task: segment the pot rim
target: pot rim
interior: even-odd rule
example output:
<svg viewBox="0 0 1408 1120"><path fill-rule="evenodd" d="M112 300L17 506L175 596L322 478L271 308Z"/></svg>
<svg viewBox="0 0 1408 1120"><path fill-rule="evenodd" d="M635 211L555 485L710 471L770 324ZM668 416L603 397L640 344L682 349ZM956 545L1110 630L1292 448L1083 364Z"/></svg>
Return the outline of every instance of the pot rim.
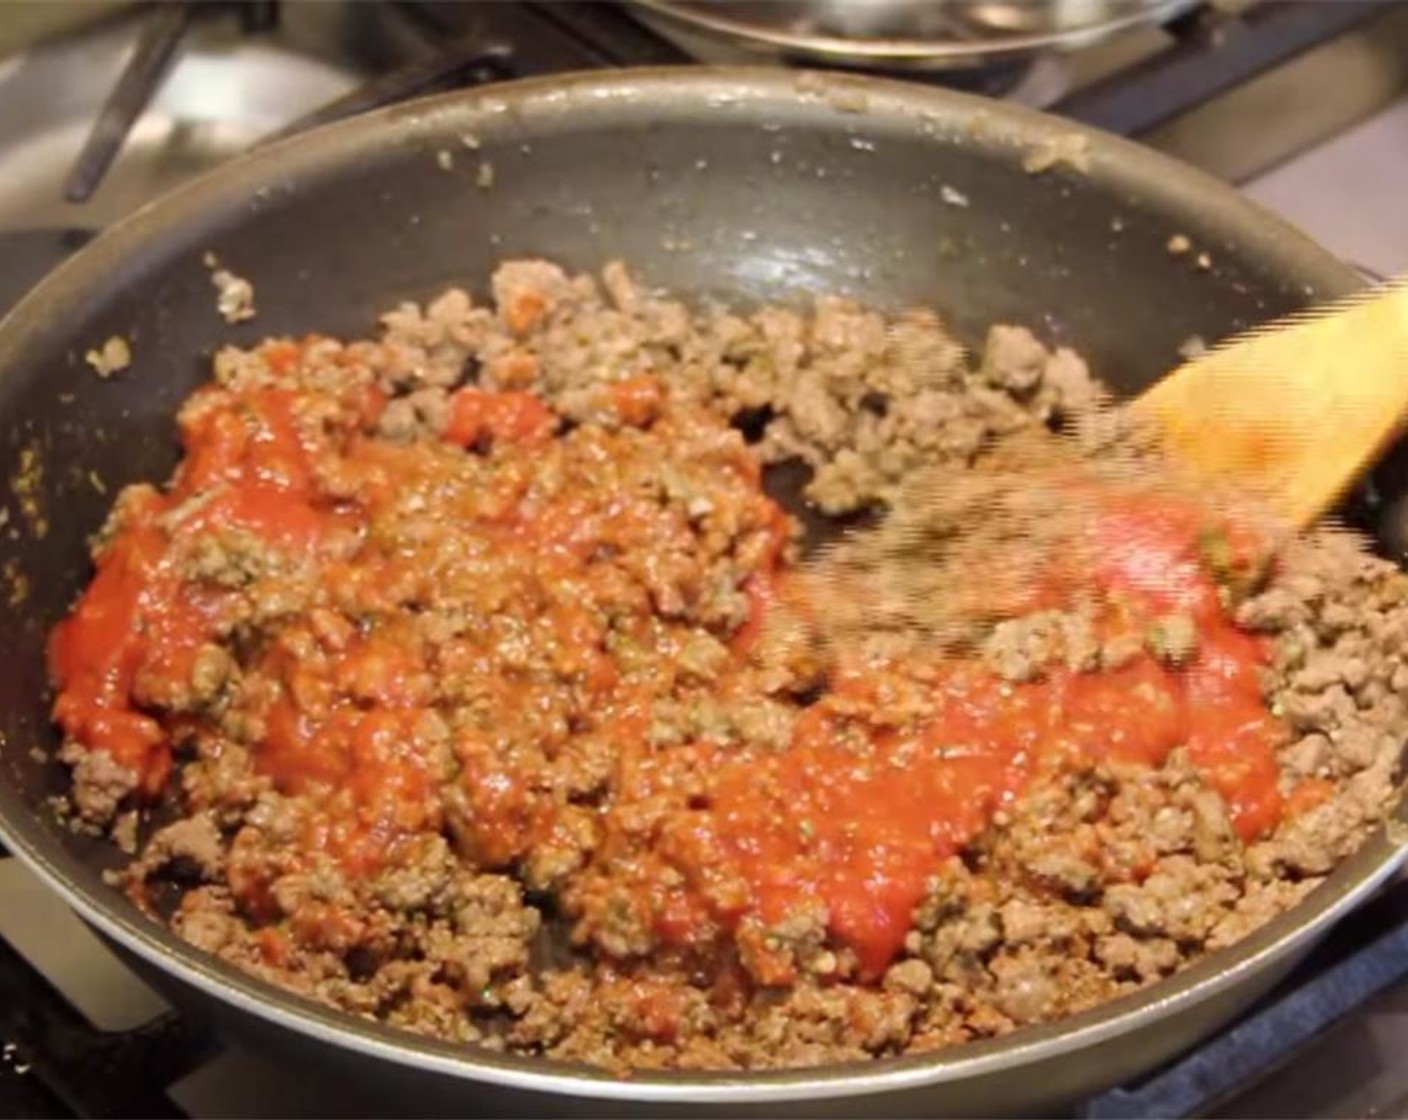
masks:
<svg viewBox="0 0 1408 1120"><path fill-rule="evenodd" d="M1168 21L1190 9L1197 0L1146 0L1116 13L1107 13L1088 22L1049 30L996 34L986 39L926 39L902 36L848 37L759 24L728 11L728 5L706 5L675 0L630 0L639 20L663 24L748 53L841 66L898 67L920 71L972 69L1015 62L1041 53L1074 51L1139 27Z"/></svg>

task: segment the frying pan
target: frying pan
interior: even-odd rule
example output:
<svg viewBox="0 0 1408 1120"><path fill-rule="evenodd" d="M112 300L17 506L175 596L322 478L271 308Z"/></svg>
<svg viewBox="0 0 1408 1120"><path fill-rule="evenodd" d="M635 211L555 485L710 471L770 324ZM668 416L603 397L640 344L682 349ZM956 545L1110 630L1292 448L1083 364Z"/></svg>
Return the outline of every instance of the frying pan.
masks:
<svg viewBox="0 0 1408 1120"><path fill-rule="evenodd" d="M370 114L259 150L140 212L75 255L0 323L0 472L13 481L29 456L24 485L5 492L0 611L0 839L175 998L214 1007L228 1022L342 1078L363 1080L417 1111L558 1112L684 1111L973 1114L1040 1111L1147 1070L1198 1040L1265 992L1333 923L1394 873L1406 851L1397 829L1377 835L1304 902L1240 943L1153 987L1072 1018L930 1055L786 1072L643 1074L630 1078L424 1039L309 1003L206 957L142 916L101 879L112 850L56 825L46 800L66 785L51 749L42 641L87 577L85 545L121 484L166 476L177 457L172 419L179 401L204 378L213 346L287 332L365 333L381 309L459 282L482 290L497 259L534 253L587 269L621 256L648 281L689 297L797 303L818 292L846 292L881 305L934 304L972 341L994 320L1024 322L1088 355L1095 370L1122 392L1134 392L1170 367L1190 335L1209 340L1359 285L1350 268L1216 181L1135 145L1020 109L919 85L787 71L682 68L557 77L438 97ZM256 284L259 317L235 328L220 321L203 256L210 252ZM82 354L115 333L131 340L133 368L111 381L98 381ZM1077 161L1029 175L1023 158L1058 141ZM1174 258L1165 247L1173 233L1188 236L1198 251ZM481 187L480 163L493 166L493 186Z"/></svg>

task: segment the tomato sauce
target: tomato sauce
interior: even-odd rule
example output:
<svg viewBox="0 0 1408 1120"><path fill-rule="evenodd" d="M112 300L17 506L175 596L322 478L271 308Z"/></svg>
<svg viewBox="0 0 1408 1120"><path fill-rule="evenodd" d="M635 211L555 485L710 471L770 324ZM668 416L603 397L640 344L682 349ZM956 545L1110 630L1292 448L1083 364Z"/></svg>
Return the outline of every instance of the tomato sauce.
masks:
<svg viewBox="0 0 1408 1120"><path fill-rule="evenodd" d="M316 545L329 520L313 503L308 455L294 418L297 393L277 387L237 395L215 387L198 391L183 413L182 440L186 455L169 495L144 492L127 509L123 530L95 556L96 575L72 611L50 634L50 674L60 689L52 713L67 735L93 749L104 750L137 774L140 787L150 796L159 792L170 769L169 743L158 722L142 710L139 693L164 681L180 686L190 679L197 651L215 634L221 598L187 586L171 546L173 530L162 518L178 517L177 533L187 540L230 527L240 528L279 548L305 552Z"/></svg>
<svg viewBox="0 0 1408 1120"><path fill-rule="evenodd" d="M295 415L301 394L280 386L235 393L212 387L198 391L183 409L181 433L185 457L168 494L139 490L127 505L121 531L96 554L96 575L71 612L52 632L48 648L51 675L59 689L52 714L67 735L92 749L103 750L137 774L140 787L149 797L159 793L170 770L170 745L160 723L143 709L142 692L188 683L198 650L216 634L223 596L191 585L184 579L173 537L189 542L218 531L239 529L282 551L303 555L316 550L326 532L346 518L316 501L307 441L300 434ZM297 343L280 343L274 352L282 369L292 368L301 349ZM382 403L373 393L359 403L364 413L374 413Z"/></svg>
<svg viewBox="0 0 1408 1120"><path fill-rule="evenodd" d="M645 748L652 696L608 647L603 614L543 594L544 580L584 578L597 555L628 556L688 527L679 512L615 499L605 515L584 493L537 497L531 471L559 420L533 393L462 388L451 395L444 443L472 449L522 448L523 455L443 511L519 578L501 605L553 644L553 671L590 699L596 725L618 752L616 783L598 811L604 834L596 859L612 861L665 942L703 950L730 936L766 983L790 983L792 964L761 933L800 911L824 911L829 937L853 953L863 977L877 978L897 955L932 879L1039 776L1114 761L1158 767L1177 746L1226 802L1236 831L1249 842L1324 795L1307 784L1282 805L1275 752L1285 732L1264 704L1260 676L1268 651L1230 622L1202 546L1211 530L1232 567L1248 567L1256 537L1191 505L1107 495L1089 529L1093 568L1054 571L1033 600L1063 604L1078 592L1098 592L1103 633L1139 632L1174 611L1196 624L1197 647L1175 668L1142 651L1118 669L1083 672L1054 667L1032 682L1013 685L975 661L938 661L920 668L838 658L822 696L799 716L782 749L690 743L661 752ZM67 735L133 769L146 796L158 796L171 771L170 740L150 698L190 680L199 651L217 635L235 594L184 576L193 541L237 529L290 561L316 563L323 583L367 613L397 603L408 586L433 596L436 578L385 540L348 558L334 542L373 539L381 510L423 465L424 454L364 434L386 400L377 390L349 390L334 430L303 415L326 398L281 385L240 390L205 388L183 410L184 459L169 494L130 494L119 533L97 554L95 579L50 638L55 718ZM490 654L470 640L444 642L431 659L408 626L361 626L313 612L259 652L253 668L279 686L263 710L256 765L284 791L319 798L325 810L306 819L303 846L335 853L351 874L372 875L402 836L445 828L446 796L462 808L457 835L483 867L507 867L552 833L566 800L540 783L531 752L510 750L511 733L451 731L437 709L436 674L474 681L487 708L504 720L542 699L519 676L488 668ZM756 459L740 453L736 472L756 494L754 550L742 588L748 613L729 638L720 691L745 670L785 589L789 518L760 491ZM615 386L613 405L626 423L653 424L663 412L660 385L648 375ZM889 718L893 680L921 681L926 707L918 718ZM631 601L648 625L649 599L631 600L629 581L591 586L618 618ZM304 934L335 944L353 937L337 914L306 914ZM306 342L267 347L268 364L285 373L298 369ZM703 792L678 800L643 826L682 774L699 777ZM236 890L255 909L269 884L252 880ZM327 477L356 481L355 499L329 493ZM666 1034L672 1013L655 1005L644 1017ZM455 480L430 474L426 492L451 493Z"/></svg>
<svg viewBox="0 0 1408 1120"><path fill-rule="evenodd" d="M149 522L164 504L152 494L152 500L131 511L132 527L102 552L94 580L69 617L53 631L49 644L51 671L60 688L52 714L68 736L94 750L104 751L137 775L141 787L150 794L160 789L169 769L169 757L163 749L166 736L157 720L133 707L131 697L136 675L146 659L147 643L138 636L140 623L149 612L150 588L163 582L164 539ZM160 618L171 619L171 612L157 612Z"/></svg>
<svg viewBox="0 0 1408 1120"><path fill-rule="evenodd" d="M469 386L455 391L450 402L450 415L444 437L448 442L461 446L469 446L483 438L507 440L518 443L539 442L551 436L557 422L556 416L532 393L521 391L492 392Z"/></svg>
<svg viewBox="0 0 1408 1120"><path fill-rule="evenodd" d="M1056 669L1030 684L1009 684L975 663L944 666L932 687L933 714L908 732L869 727L859 744L844 735L846 700L872 690L891 667L862 665L833 676L832 690L799 720L791 748L779 754L710 758L699 766L713 773L706 805L679 813L671 823L667 860L684 881L655 902L662 934L678 943L698 942L713 927L735 930L751 916L771 926L802 909L824 906L831 936L854 951L863 976L876 978L898 954L932 875L987 827L995 811L1012 802L1035 773L1114 760L1158 766L1181 744L1207 783L1225 798L1235 830L1248 842L1272 830L1282 815L1275 750L1286 734L1263 700L1258 674L1267 650L1231 623L1197 549L1209 516L1195 508L1170 503L1133 505L1114 501L1092 524L1101 560L1091 578L1060 571L1053 578L1067 592L1092 583L1114 602L1109 615L1121 624L1146 623L1172 610L1187 612L1198 623L1198 650L1186 664L1171 669L1144 651L1120 669L1090 672ZM752 618L735 639L743 652L757 638ZM770 596L753 583L755 619ZM791 982L790 969L777 965L774 982Z"/></svg>

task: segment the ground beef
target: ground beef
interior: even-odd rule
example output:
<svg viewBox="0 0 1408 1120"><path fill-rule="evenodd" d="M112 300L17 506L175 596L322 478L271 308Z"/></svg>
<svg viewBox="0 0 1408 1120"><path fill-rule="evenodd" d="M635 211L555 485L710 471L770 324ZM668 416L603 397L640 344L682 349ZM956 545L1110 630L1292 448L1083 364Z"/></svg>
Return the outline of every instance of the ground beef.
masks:
<svg viewBox="0 0 1408 1120"><path fill-rule="evenodd" d="M217 880L222 874L225 855L225 846L218 824L211 813L200 813L168 825L156 832L143 849L140 859L133 866L133 873L143 878L160 873L175 865L183 874L197 876L210 881Z"/></svg>
<svg viewBox="0 0 1408 1120"><path fill-rule="evenodd" d="M132 355L129 343L122 336L112 336L106 340L100 348L89 350L85 355L85 360L94 370L100 378L106 379L129 368L132 363Z"/></svg>
<svg viewBox="0 0 1408 1120"><path fill-rule="evenodd" d="M932 310L889 316L828 296L808 310L693 308L645 289L617 262L595 280L538 260L503 264L482 307L461 289L389 312L375 340L280 340L216 353L213 381L187 401L178 417L188 457L169 488L129 487L94 544L99 576L52 646L73 803L80 818L138 849L125 874L129 893L194 945L311 998L435 1037L622 1070L796 1066L936 1049L1062 1017L1146 985L1241 937L1303 898L1390 810L1408 718L1408 579L1343 532L1277 540L1274 564L1243 564L1225 539L1203 548L1227 613L1270 645L1257 697L1275 713L1273 823L1253 829L1192 742L1150 761L1097 751L1035 769L947 852L934 856L886 954L868 957L835 891L772 910L753 901L747 863L708 815L772 796L789 835L758 834L788 850L838 841L811 776L884 770L888 743L918 752L982 696L942 675L958 657L1003 697L1053 694L1107 674L1131 674L1130 697L1191 668L1217 634L1180 607L1112 624L1110 604L1091 594L1034 606L1029 592L1042 573L1099 559L1071 544L1083 511L1064 483L1031 467L1072 462L1126 481L1158 460L1075 354L1000 324L971 358ZM787 459L809 467L808 497L828 513L888 509L887 519L799 573L794 526L759 489L760 468ZM90 602L133 613L126 639L74 657ZM981 754L982 722L933 757ZM811 750L823 766L788 769Z"/></svg>
<svg viewBox="0 0 1408 1120"><path fill-rule="evenodd" d="M81 817L90 823L105 824L111 821L126 798L137 788L138 778L135 771L121 764L108 752L89 749L78 741L70 740L64 744L59 758L72 768L72 800Z"/></svg>

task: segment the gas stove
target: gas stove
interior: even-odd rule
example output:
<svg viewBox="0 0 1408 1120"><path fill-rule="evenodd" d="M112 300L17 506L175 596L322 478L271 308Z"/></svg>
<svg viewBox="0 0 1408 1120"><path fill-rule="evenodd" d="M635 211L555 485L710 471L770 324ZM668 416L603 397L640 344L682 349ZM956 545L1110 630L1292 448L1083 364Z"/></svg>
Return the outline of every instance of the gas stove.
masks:
<svg viewBox="0 0 1408 1120"><path fill-rule="evenodd" d="M0 5L0 313L88 238L160 193L277 134L430 91L595 67L749 61L749 53L643 22L632 8L610 3L471 4L426 0L278 4L264 0L192 5L23 4ZM1408 270L1408 216L1398 185L1408 181L1408 4L1253 0L1166 4L1158 19L1080 49L940 72L906 71L906 80L950 83L1127 134L1223 178L1292 220L1372 277ZM23 867L0 854L0 1117L422 1115L422 1102L378 1098L363 1087L312 1079L277 1054L245 1048L187 1012L178 1012L121 962ZM1408 1116L1408 901L1408 882L1398 881L1346 922L1283 984L1239 1023L1150 1078L1065 1107L1072 1117Z"/></svg>

